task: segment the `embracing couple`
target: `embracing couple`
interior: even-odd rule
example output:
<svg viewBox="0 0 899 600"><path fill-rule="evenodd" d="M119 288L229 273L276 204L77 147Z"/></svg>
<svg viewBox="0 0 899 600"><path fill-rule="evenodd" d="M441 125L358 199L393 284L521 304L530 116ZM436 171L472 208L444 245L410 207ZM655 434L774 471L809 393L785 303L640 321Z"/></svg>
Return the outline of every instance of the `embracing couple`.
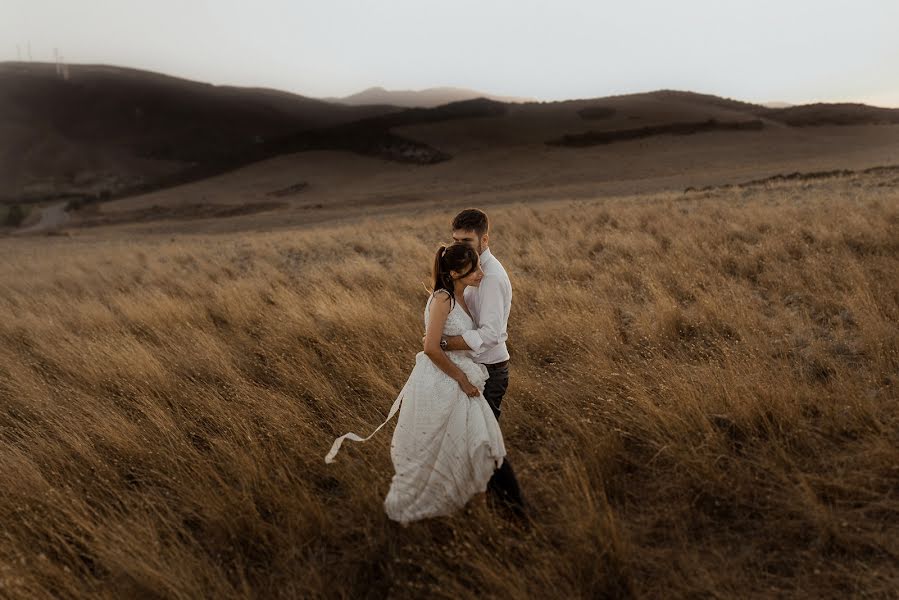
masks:
<svg viewBox="0 0 899 600"><path fill-rule="evenodd" d="M390 410L387 419L365 439L351 432L336 439L324 461L332 462L344 439L366 441L400 410L391 445L391 458L395 471L384 505L388 517L404 525L419 519L451 514L477 495L486 494L510 516L527 526L528 516L518 483L508 458L499 424L500 407L509 382L509 354L505 343L512 296L511 284L505 269L489 249L488 217L481 209L464 209L452 222L453 245L439 247L434 258L431 293L424 308L425 332L422 352L417 353L415 367Z"/></svg>

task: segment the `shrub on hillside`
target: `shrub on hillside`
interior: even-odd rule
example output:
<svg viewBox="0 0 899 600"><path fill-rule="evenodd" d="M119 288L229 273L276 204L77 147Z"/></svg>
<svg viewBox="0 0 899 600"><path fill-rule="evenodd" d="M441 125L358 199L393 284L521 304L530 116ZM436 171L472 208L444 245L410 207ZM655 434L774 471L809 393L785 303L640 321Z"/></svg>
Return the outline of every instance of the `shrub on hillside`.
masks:
<svg viewBox="0 0 899 600"><path fill-rule="evenodd" d="M3 223L7 226L18 227L25 220L26 214L23 208L19 204L14 204L9 208Z"/></svg>
<svg viewBox="0 0 899 600"><path fill-rule="evenodd" d="M588 120L597 120L610 118L615 115L617 111L615 108L603 106L589 106L578 111L578 115L583 119Z"/></svg>

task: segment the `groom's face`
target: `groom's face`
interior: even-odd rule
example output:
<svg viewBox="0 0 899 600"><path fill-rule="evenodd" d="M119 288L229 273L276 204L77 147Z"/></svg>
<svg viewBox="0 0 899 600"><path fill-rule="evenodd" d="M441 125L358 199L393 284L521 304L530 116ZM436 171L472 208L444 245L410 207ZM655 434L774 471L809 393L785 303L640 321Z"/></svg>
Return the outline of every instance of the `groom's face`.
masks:
<svg viewBox="0 0 899 600"><path fill-rule="evenodd" d="M479 237L477 233L472 230L468 231L464 230L454 230L452 236L454 241L468 244L471 247L480 255L486 246L488 235L487 233Z"/></svg>

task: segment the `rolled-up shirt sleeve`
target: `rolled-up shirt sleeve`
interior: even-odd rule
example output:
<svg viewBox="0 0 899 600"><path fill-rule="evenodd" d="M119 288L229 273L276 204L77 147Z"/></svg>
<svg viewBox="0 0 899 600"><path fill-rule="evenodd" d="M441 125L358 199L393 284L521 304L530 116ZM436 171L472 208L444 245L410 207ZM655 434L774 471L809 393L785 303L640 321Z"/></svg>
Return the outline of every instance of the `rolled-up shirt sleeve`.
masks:
<svg viewBox="0 0 899 600"><path fill-rule="evenodd" d="M479 329L462 332L462 336L466 343L476 355L484 352L494 347L507 338L504 328L504 294L501 278L488 275L482 279L478 291L480 312L479 313Z"/></svg>
<svg viewBox="0 0 899 600"><path fill-rule="evenodd" d="M471 350L476 354L479 354L483 345L483 340L477 330L467 330L462 333L462 337Z"/></svg>

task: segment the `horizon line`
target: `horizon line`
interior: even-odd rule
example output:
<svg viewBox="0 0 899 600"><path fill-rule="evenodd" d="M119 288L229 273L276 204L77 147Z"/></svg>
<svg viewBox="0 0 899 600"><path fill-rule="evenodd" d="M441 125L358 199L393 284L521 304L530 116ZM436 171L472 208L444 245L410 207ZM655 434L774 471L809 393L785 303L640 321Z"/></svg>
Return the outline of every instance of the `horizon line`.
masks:
<svg viewBox="0 0 899 600"><path fill-rule="evenodd" d="M421 88L388 88L382 85L370 85L357 91L344 95L336 95L332 94L316 96L288 89L261 85L250 85L230 83L218 83L146 68L109 63L80 63L63 61L59 63L39 60L10 60L0 60L0 65L45 65L51 67L60 64L72 67L104 67L148 73L195 83L207 84L216 87L235 87L239 88L267 90L291 94L310 99L325 101L340 100L372 90L379 89L389 93L418 93L440 89L453 89L472 92L489 96L505 98L520 98L520 100L508 100L509 103L550 103L609 98L621 96L637 95L665 91L684 92L718 97L723 99L734 100L762 106L774 103L782 103L792 106L799 106L815 104L856 104L891 110L899 110L899 104L891 106L856 100L815 99L793 102L775 99L762 101L758 100L748 100L738 97L703 91L665 87L613 93L604 95L572 97L557 99L546 99L532 96L528 97L517 94L496 93L459 85L434 85Z"/></svg>

